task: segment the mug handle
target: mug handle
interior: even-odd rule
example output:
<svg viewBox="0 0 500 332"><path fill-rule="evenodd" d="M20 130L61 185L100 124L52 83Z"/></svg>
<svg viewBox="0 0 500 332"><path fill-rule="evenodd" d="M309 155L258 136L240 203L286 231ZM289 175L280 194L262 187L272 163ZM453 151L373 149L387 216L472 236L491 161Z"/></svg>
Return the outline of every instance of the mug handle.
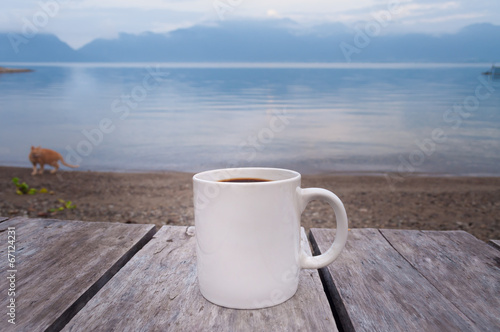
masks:
<svg viewBox="0 0 500 332"><path fill-rule="evenodd" d="M301 268L310 269L318 269L328 265L334 261L339 255L346 244L348 232L348 220L344 206L340 199L334 194L327 190L319 188L311 188L303 189L299 187L297 189L301 211L302 213L309 202L313 200L322 200L328 202L333 209L336 217L336 233L334 241L330 248L323 254L316 256L308 255L302 248L300 256L300 262Z"/></svg>

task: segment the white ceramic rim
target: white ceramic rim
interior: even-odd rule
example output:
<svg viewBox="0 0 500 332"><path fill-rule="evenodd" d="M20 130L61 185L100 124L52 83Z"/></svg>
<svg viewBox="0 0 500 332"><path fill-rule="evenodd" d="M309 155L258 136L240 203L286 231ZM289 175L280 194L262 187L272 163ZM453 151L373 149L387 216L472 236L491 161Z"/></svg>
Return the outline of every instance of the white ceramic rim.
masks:
<svg viewBox="0 0 500 332"><path fill-rule="evenodd" d="M228 185L232 186L267 185L280 184L295 181L301 178L301 176L298 172L291 170L279 168L255 167L241 167L239 168L229 168L209 170L198 173L193 176L193 180L200 182L209 184ZM270 178L271 181L259 182L249 182L245 183L241 182L221 182L221 180L238 177L244 177L267 178L264 176L258 174L266 173L264 172L289 175L281 179ZM221 173L229 175L233 172L256 172L256 174L243 175L235 174L231 177L216 178L215 176L208 176Z"/></svg>

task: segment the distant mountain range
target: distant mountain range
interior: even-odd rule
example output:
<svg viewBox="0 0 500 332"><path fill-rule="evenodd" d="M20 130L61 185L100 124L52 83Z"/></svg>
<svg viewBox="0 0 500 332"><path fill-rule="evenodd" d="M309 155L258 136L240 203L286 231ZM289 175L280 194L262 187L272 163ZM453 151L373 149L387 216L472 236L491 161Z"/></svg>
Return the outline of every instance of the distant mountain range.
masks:
<svg viewBox="0 0 500 332"><path fill-rule="evenodd" d="M53 35L39 34L31 38L26 37L21 34L0 33L0 62L201 62L345 62L349 60L353 62L495 62L500 60L500 26L485 23L467 26L457 33L434 36L422 34L388 35L375 35L371 37L360 30L352 30L339 23L326 24L306 29L290 19L260 21L226 21L209 25L200 25L163 34L148 32L137 35L122 33L115 39L97 39L77 50L73 49Z"/></svg>

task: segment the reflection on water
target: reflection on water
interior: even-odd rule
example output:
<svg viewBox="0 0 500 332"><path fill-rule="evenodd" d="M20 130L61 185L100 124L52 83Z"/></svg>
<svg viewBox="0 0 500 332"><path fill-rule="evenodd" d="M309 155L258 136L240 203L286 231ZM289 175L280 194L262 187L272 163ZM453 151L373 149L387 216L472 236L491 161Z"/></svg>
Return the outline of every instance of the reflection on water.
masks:
<svg viewBox="0 0 500 332"><path fill-rule="evenodd" d="M164 170L197 171L209 168L254 165L288 167L307 172L329 171L397 171L405 168L413 172L430 172L460 174L499 174L500 148L500 85L481 83L483 68L476 66L406 66L400 65L297 68L178 68L169 65L159 69L152 65L73 65L31 66L35 73L0 75L0 165L30 166L27 157L30 145L40 145L58 150L73 161L77 158L83 169L102 170ZM482 98L477 106L472 103L477 90ZM436 141L433 133L442 133Z"/></svg>

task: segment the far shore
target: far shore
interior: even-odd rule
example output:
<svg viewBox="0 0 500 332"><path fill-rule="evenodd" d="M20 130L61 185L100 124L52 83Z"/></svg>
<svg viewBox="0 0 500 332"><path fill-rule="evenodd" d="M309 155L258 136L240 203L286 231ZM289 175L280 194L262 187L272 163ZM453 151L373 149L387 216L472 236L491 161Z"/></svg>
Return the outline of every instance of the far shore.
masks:
<svg viewBox="0 0 500 332"><path fill-rule="evenodd" d="M102 221L164 225L194 225L192 190L192 173L168 172L133 173L60 170L56 176L47 172L42 175L31 176L32 168L8 167L0 166L0 217L22 216L51 218L71 220ZM302 176L302 187L319 187L334 191L344 203L348 215L350 228L386 228L428 230L464 230L483 240L500 239L500 177L411 176L391 185L383 175L362 175L328 173ZM302 214L302 225L307 229L317 227L335 228L333 212L327 204L313 200ZM46 188L48 192L31 195L17 195L15 186L11 181L15 176L35 189ZM51 212L61 206L59 199L73 203L77 208Z"/></svg>
<svg viewBox="0 0 500 332"><path fill-rule="evenodd" d="M34 71L30 69L14 68L10 68L0 67L0 73L20 73L27 72L31 72Z"/></svg>

